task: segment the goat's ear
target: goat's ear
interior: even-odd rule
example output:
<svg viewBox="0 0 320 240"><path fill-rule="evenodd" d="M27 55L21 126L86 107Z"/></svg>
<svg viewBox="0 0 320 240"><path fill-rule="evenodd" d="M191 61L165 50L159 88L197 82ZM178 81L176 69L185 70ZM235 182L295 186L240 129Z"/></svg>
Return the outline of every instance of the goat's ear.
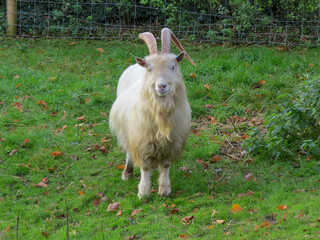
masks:
<svg viewBox="0 0 320 240"><path fill-rule="evenodd" d="M147 66L146 62L142 59L138 57L134 58L136 59L136 61L140 66L145 67Z"/></svg>
<svg viewBox="0 0 320 240"><path fill-rule="evenodd" d="M179 63L183 60L185 56L185 52L184 51L180 53L176 58L177 62Z"/></svg>

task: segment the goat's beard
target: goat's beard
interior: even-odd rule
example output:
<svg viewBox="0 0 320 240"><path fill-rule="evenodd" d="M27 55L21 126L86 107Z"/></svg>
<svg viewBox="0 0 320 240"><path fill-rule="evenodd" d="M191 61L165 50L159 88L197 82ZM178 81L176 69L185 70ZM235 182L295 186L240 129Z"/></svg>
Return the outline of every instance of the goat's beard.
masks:
<svg viewBox="0 0 320 240"><path fill-rule="evenodd" d="M172 123L171 116L176 104L175 95L175 91L171 91L174 89L171 89L165 96L161 96L157 95L156 91L150 90L152 91L146 91L145 97L145 101L149 103L147 107L149 112L151 116L154 120L156 129L156 133L155 138L160 143L164 143L171 140Z"/></svg>

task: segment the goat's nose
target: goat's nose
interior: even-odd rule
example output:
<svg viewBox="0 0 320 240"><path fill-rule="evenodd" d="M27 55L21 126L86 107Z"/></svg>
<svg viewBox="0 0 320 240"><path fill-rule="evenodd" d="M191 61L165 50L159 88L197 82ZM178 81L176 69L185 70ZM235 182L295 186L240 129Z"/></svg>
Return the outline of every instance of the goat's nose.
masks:
<svg viewBox="0 0 320 240"><path fill-rule="evenodd" d="M165 89L167 87L166 83L159 83L158 86L159 89Z"/></svg>

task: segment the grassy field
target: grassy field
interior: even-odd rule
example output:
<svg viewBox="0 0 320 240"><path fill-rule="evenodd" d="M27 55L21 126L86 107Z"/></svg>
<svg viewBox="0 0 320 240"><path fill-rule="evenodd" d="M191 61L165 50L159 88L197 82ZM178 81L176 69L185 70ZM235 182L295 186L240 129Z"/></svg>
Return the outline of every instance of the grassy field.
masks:
<svg viewBox="0 0 320 240"><path fill-rule="evenodd" d="M134 178L125 182L120 179L125 155L110 134L108 127L108 115L115 96L117 81L123 70L133 63L135 56L147 56L147 49L145 45L129 42L50 40L1 40L0 57L0 239L96 239L218 239L315 239L320 237L320 187L319 162L315 159L307 160L297 155L296 161L277 161L261 156L249 156L241 146L248 130L255 125L263 129L262 123L265 116L278 110L279 95L293 91L298 83L311 76L320 75L319 49L302 49L288 50L283 48L210 46L184 46L199 66L195 68L185 61L181 64L193 113L192 132L181 160L173 165L171 172L172 194L167 198L161 198L156 194L158 172L154 172L152 178L154 190L150 198L140 201L137 196L137 187L139 180L139 169L135 169ZM121 204L117 212L107 211L108 205L116 202Z"/></svg>

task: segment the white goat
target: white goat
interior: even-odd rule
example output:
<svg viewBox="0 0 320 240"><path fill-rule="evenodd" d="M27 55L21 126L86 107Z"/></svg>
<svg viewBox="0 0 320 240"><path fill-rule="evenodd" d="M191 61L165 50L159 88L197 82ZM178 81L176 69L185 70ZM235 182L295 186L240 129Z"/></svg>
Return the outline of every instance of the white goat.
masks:
<svg viewBox="0 0 320 240"><path fill-rule="evenodd" d="M138 187L139 191L138 194L139 198L150 195L151 187L150 177L152 170L158 167L160 172L159 181L159 189L158 193L162 196L170 195L171 187L169 176L169 171L171 163L179 157L184 147L190 131L191 119L191 111L187 99L185 85L180 72L179 63L186 57L195 67L195 63L185 51L176 37L169 28L164 28L161 33L162 51L158 53L156 40L152 34L148 32L140 34L139 38L145 41L151 54L143 59L136 58L137 64L131 66L124 71L119 81L117 91L117 98L111 109L110 116L110 129L117 137L119 143L127 153L126 165L122 175L122 179L126 180L133 175L133 165L140 167L141 173L141 179ZM177 56L170 53L170 43L171 39L182 52Z"/></svg>

